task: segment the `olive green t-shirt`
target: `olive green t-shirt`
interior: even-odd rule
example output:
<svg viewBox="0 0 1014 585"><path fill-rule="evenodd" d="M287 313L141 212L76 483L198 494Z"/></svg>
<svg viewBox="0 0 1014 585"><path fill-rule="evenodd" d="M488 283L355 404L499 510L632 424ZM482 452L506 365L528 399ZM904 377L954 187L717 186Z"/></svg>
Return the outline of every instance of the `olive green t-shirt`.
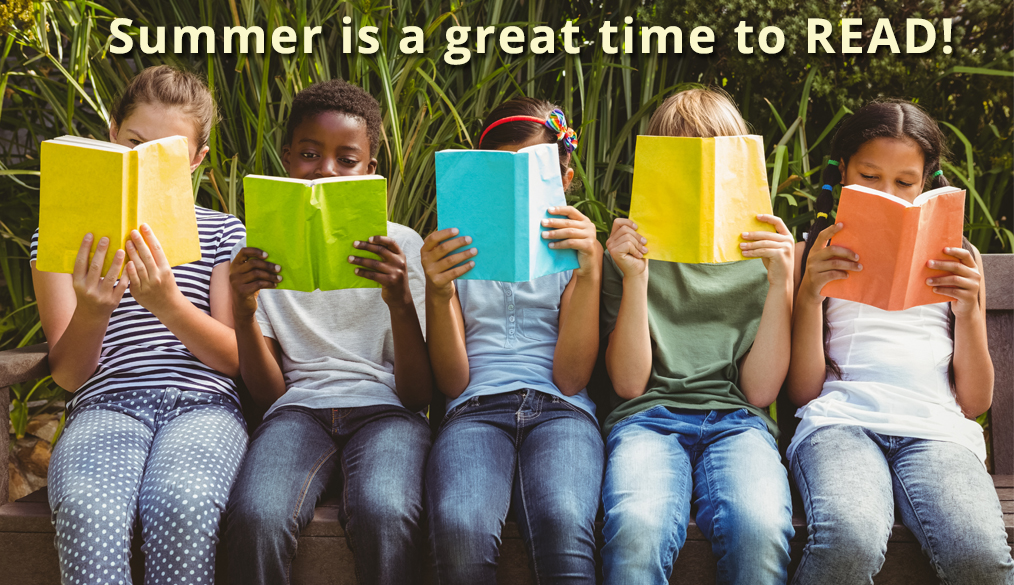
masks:
<svg viewBox="0 0 1014 585"><path fill-rule="evenodd" d="M764 419L771 433L777 437L778 428L765 410L750 404L739 386L739 361L750 349L757 331L768 289L767 272L761 260L750 260L717 264L685 264L650 260L647 296L648 321L652 352L652 368L646 391L639 397L626 401L611 393L612 410L606 417L602 430L607 437L614 424L627 417L658 405L692 410L733 410L744 408ZM604 257L600 331L605 345L614 328L623 291L621 271L607 252Z"/></svg>

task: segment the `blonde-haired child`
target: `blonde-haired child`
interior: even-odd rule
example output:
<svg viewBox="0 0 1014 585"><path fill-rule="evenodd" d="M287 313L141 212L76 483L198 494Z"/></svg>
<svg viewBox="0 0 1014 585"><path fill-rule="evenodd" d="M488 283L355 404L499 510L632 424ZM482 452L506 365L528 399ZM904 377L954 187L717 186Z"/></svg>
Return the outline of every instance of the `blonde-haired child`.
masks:
<svg viewBox="0 0 1014 585"><path fill-rule="evenodd" d="M691 504L697 505L697 524L711 543L718 565L718 583L785 583L792 529L789 485L774 437L776 427L765 411L777 396L789 365L793 275L793 240L781 219L771 215L759 215L758 220L775 225L777 232L744 232L743 255L763 260L713 264L683 264L648 260L650 245L630 219L615 219L604 259L601 334L606 344L606 366L619 404L604 420L607 459L603 490L605 516L603 560L605 583L668 583L675 556L685 541ZM728 96L712 89L691 89L669 97L653 115L648 132L661 135L705 137L747 134L747 125Z"/></svg>
<svg viewBox="0 0 1014 585"><path fill-rule="evenodd" d="M49 361L54 381L75 395L69 406L66 428L54 451L49 469L49 494L63 583L128 583L130 546L135 519L140 516L147 583L213 583L218 522L246 448L247 435L233 378L239 370L228 283L230 251L245 231L236 217L197 207L196 212L202 259L171 269L154 233L145 225L131 233L123 251L104 234L85 234L72 275L36 271L37 231L33 238L31 252L34 285L43 328L50 348ZM192 171L208 152L207 140L216 110L209 90L199 76L163 65L146 69L132 79L112 113L110 140L127 147L178 134L188 139ZM101 270L106 253L114 253L112 267L102 276ZM100 238L93 258L89 262L88 253L94 238Z"/></svg>

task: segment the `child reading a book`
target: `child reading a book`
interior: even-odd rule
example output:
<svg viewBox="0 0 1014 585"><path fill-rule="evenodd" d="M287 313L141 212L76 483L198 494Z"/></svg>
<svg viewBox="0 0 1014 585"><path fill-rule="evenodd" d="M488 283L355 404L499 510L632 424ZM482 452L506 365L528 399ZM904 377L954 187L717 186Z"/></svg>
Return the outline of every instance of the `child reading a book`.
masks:
<svg viewBox="0 0 1014 585"><path fill-rule="evenodd" d="M874 102L856 111L836 132L822 180L826 184L815 204L817 218L797 256L797 286L790 369L787 382L789 397L801 407L795 416L801 419L788 451L791 469L805 505L809 533L794 584L870 583L881 567L896 512L922 545L943 583L1014 584L1014 569L997 494L983 464L986 454L982 430L973 419L990 408L994 371L987 348L982 261L973 246L939 249L939 258L927 263L940 272L924 284L952 301L892 311L821 295L824 285L862 270L863 258L832 241L852 225L832 224L833 186L859 184L912 202L928 183L933 189L948 185L939 167L947 147L938 126L919 106L899 101Z"/></svg>
<svg viewBox="0 0 1014 585"><path fill-rule="evenodd" d="M254 400L268 412L254 433L228 506L225 535L233 584L287 584L300 530L313 518L315 506L330 485L340 491L339 517L355 556L356 577L362 584L409 584L420 582L420 564L425 555L425 535L420 527L423 505L423 472L430 443L430 428L420 411L430 402L432 379L422 327L425 282L419 262L420 236L410 228L388 222L387 235L353 243L357 249L381 258L348 257L357 275L380 283L381 287L305 292L272 289L286 277L286 267L277 265L264 251L239 244L231 268L233 308L242 377ZM376 170L382 121L379 103L364 90L339 79L314 84L295 95L282 147L282 163L290 178L309 179L372 174Z"/></svg>
<svg viewBox="0 0 1014 585"><path fill-rule="evenodd" d="M607 344L604 360L619 405L605 418L606 465L602 499L605 513L603 563L605 584L667 584L675 557L686 540L691 504L697 505L696 523L710 542L718 563L717 582L723 584L786 583L792 529L789 484L774 438L777 429L765 410L775 400L787 370L791 323L793 239L781 220L773 215L757 215L760 221L774 225L778 232L759 231L742 233L743 256L763 259L711 264L688 264L650 260L651 242L637 232L638 225L626 218L615 219L604 262L601 333ZM669 97L651 117L647 134L661 136L710 137L749 134L745 123L729 96L714 89L690 89ZM681 172L680 161L673 161L672 172Z"/></svg>
<svg viewBox="0 0 1014 585"><path fill-rule="evenodd" d="M49 469L49 492L62 578L65 583L125 583L130 581L130 546L135 520L140 516L147 583L213 583L218 524L248 440L233 377L239 370L228 288L228 255L245 230L234 216L197 207L201 260L171 268L155 234L146 225L132 232L123 251L103 233L85 234L72 275L36 270L37 231L32 242L33 279L42 323L50 348L49 361L54 382L75 394L69 405L66 428L53 453ZM192 170L203 161L216 109L211 95L198 75L164 66L145 69L131 80L111 114L110 140L128 147L177 134L187 137ZM115 257L104 278L100 271L107 253ZM99 240L93 259L87 257L94 238Z"/></svg>
<svg viewBox="0 0 1014 585"><path fill-rule="evenodd" d="M580 267L520 283L457 279L482 260L483 249L459 250L473 239L453 226L427 236L421 253L426 275L427 336L436 384L449 402L426 469L427 508L438 583L446 584L495 583L501 530L512 507L538 583L595 583L595 522L602 474L602 441L586 389L596 357L601 264L601 248L590 220L571 206L548 209L553 218L541 221L552 250L576 249ZM479 149L514 151L542 143L558 144L563 188L570 185L574 172L568 165L577 141L562 112L546 101L517 97L498 106L486 118Z"/></svg>

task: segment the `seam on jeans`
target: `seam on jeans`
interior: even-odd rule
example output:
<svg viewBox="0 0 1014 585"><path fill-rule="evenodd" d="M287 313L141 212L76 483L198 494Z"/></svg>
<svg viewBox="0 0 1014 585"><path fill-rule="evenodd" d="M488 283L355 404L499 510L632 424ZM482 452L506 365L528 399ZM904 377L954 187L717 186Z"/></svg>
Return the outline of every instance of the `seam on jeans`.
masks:
<svg viewBox="0 0 1014 585"><path fill-rule="evenodd" d="M804 507L804 511L807 521L807 530L808 540L804 548L792 582L793 585L799 585L799 576L807 562L810 555L810 550L816 543L816 533L813 527L815 522L811 517L812 501L810 493L809 484L806 479L806 475L801 464L797 462L794 466L793 462L798 460L799 450L805 446L801 443L794 452L792 458L789 463L792 469L798 469L798 474L803 481L796 480L797 487L803 500Z"/></svg>
<svg viewBox="0 0 1014 585"><path fill-rule="evenodd" d="M293 521L298 523L298 515L304 503L308 488L325 461L337 452L337 448L332 443L332 447L315 462L311 470L307 475L302 486L295 506L291 517Z"/></svg>
<svg viewBox="0 0 1014 585"><path fill-rule="evenodd" d="M942 583L946 584L950 582L938 561L937 555L931 542L931 538L922 519L918 508L915 504L902 477L896 471L894 466L889 460L889 465L892 476L896 478L917 522L919 531L923 534L925 544L924 549L931 563ZM909 527L910 530L914 527Z"/></svg>
<svg viewBox="0 0 1014 585"><path fill-rule="evenodd" d="M715 497L714 485L712 480L713 470L711 462L711 458L707 450L702 448L701 455L703 462L705 474L705 478L708 488L708 497L713 510L712 521L712 526L713 540L711 543L713 549L717 541L725 551L726 547L724 535L720 529L721 524L718 520L719 516L719 507ZM718 566L719 573L718 578L721 581L722 566ZM691 475L693 474L693 470L691 466ZM701 510L698 509L698 515Z"/></svg>
<svg viewBox="0 0 1014 585"><path fill-rule="evenodd" d="M521 499L521 511L524 515L525 519L525 524L528 528L529 538L527 543L529 551L532 572L535 580L535 585L539 585L541 582L535 547L535 540L532 534L532 527L528 512L522 469L520 463L520 446L518 444L515 459L515 467L518 477Z"/></svg>

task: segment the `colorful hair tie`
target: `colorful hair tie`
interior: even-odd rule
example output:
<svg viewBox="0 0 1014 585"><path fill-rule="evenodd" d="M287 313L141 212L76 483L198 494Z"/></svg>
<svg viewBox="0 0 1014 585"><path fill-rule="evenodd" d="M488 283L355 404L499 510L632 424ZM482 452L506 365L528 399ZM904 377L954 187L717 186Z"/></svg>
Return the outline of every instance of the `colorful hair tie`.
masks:
<svg viewBox="0 0 1014 585"><path fill-rule="evenodd" d="M833 186L832 186L829 184L824 184L822 188L824 190L833 191Z"/></svg>
<svg viewBox="0 0 1014 585"><path fill-rule="evenodd" d="M937 170L937 171L932 174L931 174L930 178L935 178L943 174L942 170Z"/></svg>
<svg viewBox="0 0 1014 585"><path fill-rule="evenodd" d="M567 126L566 119L562 111L558 109L554 109L546 120L531 116L511 116L503 118L492 123L483 131L478 143L480 147L483 139L488 132L499 125L509 122L521 121L537 123L545 126L555 133L557 142L563 142L566 150L569 154L577 148L577 140L575 131Z"/></svg>
<svg viewBox="0 0 1014 585"><path fill-rule="evenodd" d="M835 160L829 159L827 162L827 164L835 166L839 166L839 162Z"/></svg>
<svg viewBox="0 0 1014 585"><path fill-rule="evenodd" d="M818 219L821 218L827 218L829 217L827 213L822 212L818 212L816 216Z"/></svg>

